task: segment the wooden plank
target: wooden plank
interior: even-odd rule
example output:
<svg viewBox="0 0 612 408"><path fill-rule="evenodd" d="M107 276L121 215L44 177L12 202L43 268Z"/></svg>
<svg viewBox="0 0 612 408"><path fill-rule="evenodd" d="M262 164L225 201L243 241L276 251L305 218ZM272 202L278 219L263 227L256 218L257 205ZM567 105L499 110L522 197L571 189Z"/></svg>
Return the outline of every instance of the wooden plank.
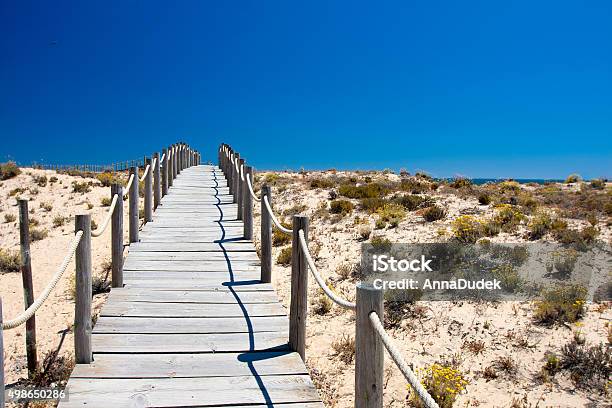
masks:
<svg viewBox="0 0 612 408"><path fill-rule="evenodd" d="M59 407L64 408L81 407L85 405L89 408L128 408L149 406L158 408L175 407L210 407L228 405L244 405L263 404L268 406L272 404L293 403L302 404L321 401L308 375L252 376L197 378L125 379L86 379L74 378L69 381L70 396L69 400L61 403Z"/></svg>
<svg viewBox="0 0 612 408"><path fill-rule="evenodd" d="M121 316L144 317L174 317L178 318L189 317L244 317L246 313L249 317L266 316L282 316L287 313L280 303L271 304L267 303L263 304L200 304L154 303L138 302L125 302L116 300L111 303L105 304L101 310L100 316Z"/></svg>
<svg viewBox="0 0 612 408"><path fill-rule="evenodd" d="M151 252L143 251L130 253L128 259L133 260L164 261L178 260L189 261L193 261L224 260L228 259L232 262L244 260L251 261L260 261L254 248L252 251L246 251L226 253L221 252L163 252L165 251Z"/></svg>
<svg viewBox="0 0 612 408"><path fill-rule="evenodd" d="M156 270L163 271L181 271L204 272L227 272L229 269L235 272L254 271L259 271L259 261L227 261L223 260L199 262L200 261L165 261L161 260L155 261L130 260L125 264L124 271L152 271Z"/></svg>
<svg viewBox="0 0 612 408"><path fill-rule="evenodd" d="M278 299L276 295L272 290L257 292L243 292L217 291L200 291L184 290L180 291L162 290L155 291L147 289L137 288L130 288L129 286L119 289L113 289L109 295L107 302L116 300L120 301L145 302L172 303L237 303L237 299L242 303L277 303Z"/></svg>
<svg viewBox="0 0 612 408"><path fill-rule="evenodd" d="M105 353L201 353L266 351L270 349L283 350L288 350L287 339L289 335L285 332L261 332L259 333L246 333L182 334L96 334L92 335L94 354Z"/></svg>
<svg viewBox="0 0 612 408"><path fill-rule="evenodd" d="M227 283L223 282L212 283L206 282L178 281L175 279L158 279L154 281L143 280L137 281L133 281L126 283L126 287L133 288L147 288L161 290L181 290L204 291L237 291L235 292L252 291L273 290L270 284L263 283L253 280L230 282Z"/></svg>
<svg viewBox="0 0 612 408"><path fill-rule="evenodd" d="M98 334L120 333L125 334L133 333L142 334L188 334L239 333L275 332L287 333L288 329L288 321L285 316L251 317L247 319L243 317L227 318L193 318L189 317L179 318L142 318L121 316L123 317L100 317L96 323L93 333Z"/></svg>
<svg viewBox="0 0 612 408"><path fill-rule="evenodd" d="M130 252L149 251L178 252L210 252L214 251L219 252L227 251L228 252L238 251L249 252L254 250L252 244L239 242L239 243L230 242L222 243L159 243L139 242L137 243L133 243L130 247Z"/></svg>
<svg viewBox="0 0 612 408"><path fill-rule="evenodd" d="M255 352L247 354L238 353L198 354L97 354L94 362L90 365L81 364L76 365L71 377L76 378L184 378L243 376L251 375L253 369L259 376L270 375L294 375L307 374L307 369L297 353L291 352L275 351L273 352Z"/></svg>

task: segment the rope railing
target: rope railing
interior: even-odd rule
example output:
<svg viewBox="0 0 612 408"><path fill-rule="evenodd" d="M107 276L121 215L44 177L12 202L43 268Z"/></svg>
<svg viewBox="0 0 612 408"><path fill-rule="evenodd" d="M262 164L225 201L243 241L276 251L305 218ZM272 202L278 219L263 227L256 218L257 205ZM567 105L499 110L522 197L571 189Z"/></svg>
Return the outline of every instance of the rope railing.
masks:
<svg viewBox="0 0 612 408"><path fill-rule="evenodd" d="M373 310L368 316L373 328L381 339L387 351L395 363L415 392L427 408L439 408L439 406L423 386L419 380L403 358L398 349L396 348L387 332L386 332L382 323L377 313Z"/></svg>
<svg viewBox="0 0 612 408"><path fill-rule="evenodd" d="M305 238L304 231L300 229L298 232L300 247L307 261L310 270L313 276L318 284L326 295L335 303L342 307L349 309L355 309L356 304L348 301L340 297L334 293L324 281L320 275L316 266L309 251Z"/></svg>
<svg viewBox="0 0 612 408"><path fill-rule="evenodd" d="M110 223L114 211L116 206L119 199L119 196L116 194L114 194L109 208L105 219L101 226L99 227L97 231L92 231L91 234L92 237L98 237L102 235Z"/></svg>
<svg viewBox="0 0 612 408"><path fill-rule="evenodd" d="M74 255L76 249L83 235L83 231L81 230L75 233L74 237L70 243L68 252L54 276L38 298L23 312L15 318L2 323L2 329L7 330L15 328L23 324L31 318L47 299L65 272Z"/></svg>
<svg viewBox="0 0 612 408"><path fill-rule="evenodd" d="M284 227L279 221L274 214L271 207L267 196L263 195L263 200L270 216L270 218L273 222L276 227L276 228L285 233L290 234L292 233L292 230Z"/></svg>
<svg viewBox="0 0 612 408"><path fill-rule="evenodd" d="M139 178L139 181L142 182L145 180L151 167L150 163L149 165L148 163L143 173L142 177Z"/></svg>
<svg viewBox="0 0 612 408"><path fill-rule="evenodd" d="M244 167L244 161L228 145L224 144L219 149L220 167L228 178L228 185L234 200L238 205L238 219L252 220L252 203L251 199L262 202L261 220L261 282L267 283L271 282L271 263L272 247L271 224L282 232L293 235L291 269L291 296L289 342L290 347L304 359L305 352L306 320L306 309L302 306L307 303L307 281L305 277L309 270L320 288L331 301L343 308L353 310L356 315L356 349L361 350L356 355L356 369L355 400L360 402L360 406L383 407L382 392L385 383L381 372L371 370L374 365L383 365L383 354L382 347L372 347L372 342L382 343L396 365L423 404L427 408L438 408L438 404L426 390L393 343L380 320L384 312L383 291L361 283L357 285L357 302L351 302L338 295L323 279L314 261L307 244L308 217L297 215L293 217L293 229L285 228L275 215L271 205L271 188L263 183L260 198L254 192L251 167ZM247 234L245 226L245 239L251 239L252 235ZM244 199L245 194L248 200Z"/></svg>
<svg viewBox="0 0 612 408"><path fill-rule="evenodd" d="M127 192L129 192L135 177L134 174L131 174L126 185L125 189L127 195Z"/></svg>

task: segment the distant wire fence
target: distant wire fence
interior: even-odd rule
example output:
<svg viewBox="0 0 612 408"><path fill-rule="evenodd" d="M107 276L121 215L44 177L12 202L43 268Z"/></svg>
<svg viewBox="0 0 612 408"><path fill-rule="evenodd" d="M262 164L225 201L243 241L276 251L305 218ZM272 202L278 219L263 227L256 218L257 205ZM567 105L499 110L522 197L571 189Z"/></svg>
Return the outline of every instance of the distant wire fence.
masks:
<svg viewBox="0 0 612 408"><path fill-rule="evenodd" d="M178 174L184 169L201 163L201 154L184 143L176 143L162 150L162 156L157 152L143 160L143 176L138 176L138 163L134 161L125 164L131 174L125 187L119 183L112 183L111 188L111 203L100 227L96 232L91 229L91 213L75 215L75 232L62 262L49 282L38 297L34 300L30 251L28 199L18 199L20 216L19 220L21 253L20 268L23 279L25 310L13 319L4 320L2 312L2 298L0 297L0 387L0 408L5 406L5 396L3 332L26 324L26 348L29 376L32 377L38 370L36 342L35 317L36 313L49 297L65 273L71 261L75 258L75 300L74 345L76 363L88 363L92 362L91 339L92 299L92 285L91 238L101 236L111 225L112 288L123 287L123 220L123 207L124 195L128 196L129 243L139 242L139 182L144 182L144 223L152 221L152 214L169 190ZM96 167L72 166L74 170L95 171ZM126 167L118 166L106 167L110 171L122 171ZM63 170L67 167L57 166L49 169Z"/></svg>
<svg viewBox="0 0 612 408"><path fill-rule="evenodd" d="M383 408L384 372L384 349L386 349L394 362L424 406L428 408L438 408L438 404L426 390L402 356L385 330L382 322L384 314L383 291L359 282L356 288L356 299L354 303L344 299L325 283L316 266L308 247L308 217L301 215L293 216L292 228L285 227L273 213L272 198L272 188L264 183L258 196L253 185L253 168L245 164L245 160L227 144L222 144L219 148L218 155L219 165L226 178L229 191L238 207L237 218L244 221L243 238L253 240L253 201L259 201L261 208L261 235L260 239L261 267L261 282L270 283L272 274L272 227L292 236L289 346L305 360L305 349L308 294L308 269L312 274L315 280L326 296L339 306L355 312L355 408Z"/></svg>
<svg viewBox="0 0 612 408"><path fill-rule="evenodd" d="M71 171L100 173L107 172L129 171L130 167L145 168L146 166L146 158L142 158L144 159L130 160L108 164L51 164L32 162L29 167L45 170L54 170L60 172L67 172Z"/></svg>

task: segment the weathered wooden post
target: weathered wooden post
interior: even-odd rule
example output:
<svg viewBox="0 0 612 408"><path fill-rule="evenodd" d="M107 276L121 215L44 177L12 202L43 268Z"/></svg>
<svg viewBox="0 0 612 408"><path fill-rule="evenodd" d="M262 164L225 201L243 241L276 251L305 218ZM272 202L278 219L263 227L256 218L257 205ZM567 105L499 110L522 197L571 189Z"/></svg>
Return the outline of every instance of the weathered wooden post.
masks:
<svg viewBox="0 0 612 408"><path fill-rule="evenodd" d="M306 330L307 308L308 272L307 262L300 246L299 235L299 231L303 230L306 241L308 240L308 217L300 215L294 215L293 220L291 271L291 289L290 312L289 341L290 348L299 354L304 362L305 360Z"/></svg>
<svg viewBox="0 0 612 408"><path fill-rule="evenodd" d="M0 296L0 408L5 408L5 392L4 369L4 356L3 337L2 322L3 324L2 309L2 299Z"/></svg>
<svg viewBox="0 0 612 408"><path fill-rule="evenodd" d="M245 179L243 183L243 222L244 226L243 231L244 239L251 240L253 239L253 200L247 183L250 177L252 179L253 170L251 166L244 166L245 174Z"/></svg>
<svg viewBox="0 0 612 408"><path fill-rule="evenodd" d="M134 166L130 168L130 173L134 178L130 190L128 191L129 201L129 239L130 243L139 242L139 181L138 168Z"/></svg>
<svg viewBox="0 0 612 408"><path fill-rule="evenodd" d="M232 187L233 201L234 203L238 203L238 199L239 177L240 179L239 170L240 157L239 153L235 153L235 156L234 163L232 166Z"/></svg>
<svg viewBox="0 0 612 408"><path fill-rule="evenodd" d="M18 199L19 211L20 250L21 257L20 266L22 277L24 299L24 308L27 309L34 301L30 247L29 222L28 199ZM37 353L35 316L33 315L26 323L26 348L28 369L28 373L30 378L34 375L37 369Z"/></svg>
<svg viewBox="0 0 612 408"><path fill-rule="evenodd" d="M244 164L245 160L241 158L238 163L238 173L237 196L237 219L242 221L243 217L244 191L244 187L245 185L243 180L244 176Z"/></svg>
<svg viewBox="0 0 612 408"><path fill-rule="evenodd" d="M82 231L83 233L75 252L75 278L76 286L74 334L75 352L75 360L77 364L86 364L91 363L92 359L91 334L92 332L92 319L91 315L92 307L92 272L91 249L91 214L82 214L75 217L75 232Z"/></svg>
<svg viewBox="0 0 612 408"><path fill-rule="evenodd" d="M384 318L383 293L382 289L375 289L371 284L359 283L356 288L355 355L355 408L383 408L383 385L384 353L382 341L371 324L369 317L371 312L376 312L382 322Z"/></svg>
<svg viewBox="0 0 612 408"><path fill-rule="evenodd" d="M168 170L167 174L168 180L168 187L170 187L173 185L174 175L174 152L172 144L167 150L168 162Z"/></svg>
<svg viewBox="0 0 612 408"><path fill-rule="evenodd" d="M168 151L165 147L162 150L163 163L162 161L162 177L161 186L162 190L161 192L163 198L168 192L168 184L169 186L168 179Z"/></svg>
<svg viewBox="0 0 612 408"><path fill-rule="evenodd" d="M147 223L152 221L153 206L152 175L153 171L151 158L145 158L145 172L148 166L148 171L145 176L144 185L144 209L145 217L144 222Z"/></svg>
<svg viewBox="0 0 612 408"><path fill-rule="evenodd" d="M115 288L123 287L123 188L121 184L113 183L111 186L111 199L117 194L117 203L114 209L111 220L111 244L112 266L112 287Z"/></svg>
<svg viewBox="0 0 612 408"><path fill-rule="evenodd" d="M229 195L230 193L233 197L234 192L234 188L233 179L234 171L233 173L234 167L235 154L233 151L231 148L229 157L228 166L227 164L228 170L226 176L228 183Z"/></svg>
<svg viewBox="0 0 612 408"><path fill-rule="evenodd" d="M176 173L177 175L180 174L181 170L182 156L182 146L181 144L177 144L176 148L177 150L177 154Z"/></svg>
<svg viewBox="0 0 612 408"><path fill-rule="evenodd" d="M272 205L272 201L271 188L265 184L261 188L260 195L261 203L261 246L260 250L261 254L261 281L264 283L270 283L272 274L272 228L270 216L264 201L264 197L267 197L269 203Z"/></svg>
<svg viewBox="0 0 612 408"><path fill-rule="evenodd" d="M154 210L158 207L161 197L161 176L160 171L161 165L160 160L160 156L158 152L154 152L153 157L155 162L154 169L155 171L153 175L153 198Z"/></svg>

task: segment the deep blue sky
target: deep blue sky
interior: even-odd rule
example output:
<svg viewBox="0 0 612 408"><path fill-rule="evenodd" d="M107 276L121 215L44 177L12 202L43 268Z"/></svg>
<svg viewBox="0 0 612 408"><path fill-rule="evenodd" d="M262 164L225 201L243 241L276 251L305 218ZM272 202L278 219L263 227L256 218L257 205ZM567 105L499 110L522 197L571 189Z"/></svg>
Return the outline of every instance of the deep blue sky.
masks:
<svg viewBox="0 0 612 408"><path fill-rule="evenodd" d="M612 3L608 1L455 1L399 2L311 1L307 2L133 1L5 1L0 2L0 160L103 163L140 157L178 139L185 139L213 160L219 141L231 142L256 168L381 168L425 170L436 176L507 177L563 177L574 171L586 177L612 176Z"/></svg>

